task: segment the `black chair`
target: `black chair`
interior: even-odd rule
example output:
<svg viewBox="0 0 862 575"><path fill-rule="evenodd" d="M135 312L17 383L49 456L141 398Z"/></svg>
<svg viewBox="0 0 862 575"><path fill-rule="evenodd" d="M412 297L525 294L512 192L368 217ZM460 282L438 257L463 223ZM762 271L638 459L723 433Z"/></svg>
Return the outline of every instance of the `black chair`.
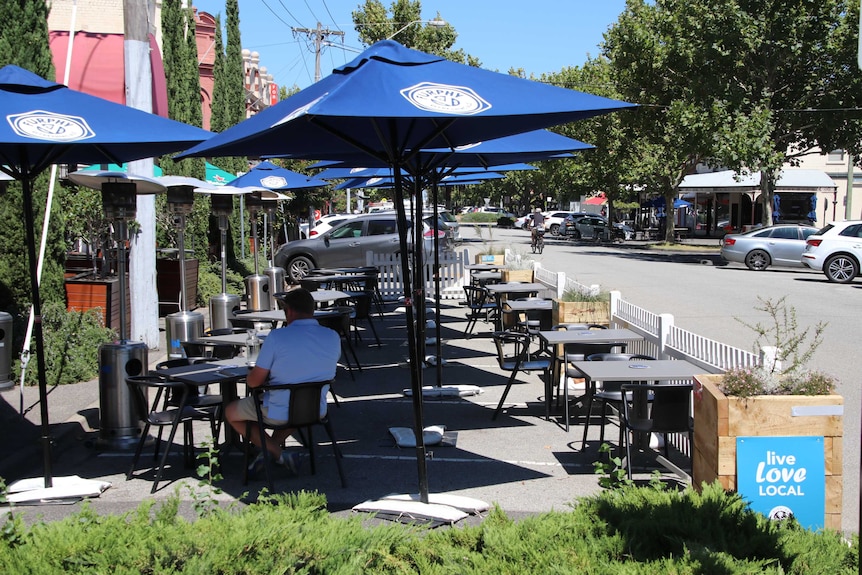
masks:
<svg viewBox="0 0 862 575"><path fill-rule="evenodd" d="M247 422L246 438L248 438L250 426L256 424L262 440L266 429L278 430L296 428L300 436L301 442L309 451L312 475L316 473L312 428L316 425L323 425L331 442L342 487L347 486L341 462L342 454L337 442L328 414L321 417L320 412L321 395L325 386L331 385L332 381L322 381L294 384L282 386L265 385L250 389L251 396L255 398L257 422ZM289 387L290 394L287 423L276 425L271 425L264 422L261 407L265 391L283 390ZM262 449L266 477L270 490L273 489L270 455L267 449ZM249 454L251 443L246 439L243 482L247 485L248 477Z"/></svg>
<svg viewBox="0 0 862 575"><path fill-rule="evenodd" d="M500 369L511 373L497 407L491 419L496 419L502 410L506 398L512 385L516 379L519 371L526 371L543 370L544 376L546 419L550 418L550 371L552 358L544 353L530 358L529 353L530 336L525 333L510 331L494 332L493 338L497 352L497 358Z"/></svg>
<svg viewBox="0 0 862 575"><path fill-rule="evenodd" d="M214 441L219 437L223 418L222 409L224 402L222 394L209 394L206 386L197 387L187 386L185 399L180 398L181 394L170 392L167 399L167 405L178 406L182 400L188 406L196 408L192 414L196 419L209 421ZM206 362L209 358L180 358L160 362L155 367L155 371L151 371L151 375L161 376L160 371L171 368Z"/></svg>
<svg viewBox="0 0 862 575"><path fill-rule="evenodd" d="M603 443L605 426L608 406L616 413L620 432L618 446L622 450L623 440L623 426L619 421L622 417L622 404L631 400L631 393L624 397L622 389L623 385L633 383L629 381L610 381L602 383L601 389L590 393L587 404L582 445L586 445L594 399L600 401L601 407L600 411L601 423L599 444ZM654 357L646 355L618 353L598 353L590 355L585 359L589 361L628 361L635 360L654 361ZM591 388L596 382L590 382Z"/></svg>
<svg viewBox="0 0 862 575"><path fill-rule="evenodd" d="M351 341L350 328L352 320L355 316L355 309L351 306L330 306L332 307L322 308L315 313L315 317L320 325L330 328L339 333L342 338L342 342L347 346L347 352L343 352L346 367L351 376L355 380L353 369L348 352L355 362L357 370L361 372L362 368L354 347Z"/></svg>
<svg viewBox="0 0 862 575"><path fill-rule="evenodd" d="M484 288L475 286L463 286L465 293L468 310L466 317L468 323L464 330L465 338L469 338L472 334L473 330L480 319L487 323L496 322L496 316L499 311L495 302L489 300L488 293Z"/></svg>
<svg viewBox="0 0 862 575"><path fill-rule="evenodd" d="M626 342L618 342L596 343L579 342L565 345L563 354L564 376L563 381L565 426L567 433L569 429L569 406L572 400L569 396L569 388L568 379L585 379L583 374L570 363L577 361L584 361L591 355L603 353L624 353L627 347ZM586 382L587 386L583 395L573 399L582 402L585 398L588 403L594 391L593 382ZM559 392L556 399L559 403Z"/></svg>
<svg viewBox="0 0 862 575"><path fill-rule="evenodd" d="M632 478L632 460L630 432L641 434L656 433L684 433L688 435L689 445L693 444L692 392L694 384L623 384L621 392L633 395L631 403L627 401L623 402L622 422L624 429L624 441L626 452L626 466L629 480ZM664 456L669 457L668 446L669 442L665 436L664 447Z"/></svg>
<svg viewBox="0 0 862 575"><path fill-rule="evenodd" d="M151 427L158 427L159 431L154 450L154 459L158 459L161 441L161 432L164 427L171 427L166 446L160 460L151 493L155 493L162 476L169 452L178 428L182 426L184 463L188 468L194 465L193 448L194 444L192 422L199 417L196 409L186 404L189 386L181 382L170 381L156 374L143 376L132 376L125 378L130 390L132 405L139 420L145 423L138 442L132 464L126 476L127 481L132 478ZM148 402L149 390L156 390L152 403ZM169 405L168 396L177 398L176 405Z"/></svg>

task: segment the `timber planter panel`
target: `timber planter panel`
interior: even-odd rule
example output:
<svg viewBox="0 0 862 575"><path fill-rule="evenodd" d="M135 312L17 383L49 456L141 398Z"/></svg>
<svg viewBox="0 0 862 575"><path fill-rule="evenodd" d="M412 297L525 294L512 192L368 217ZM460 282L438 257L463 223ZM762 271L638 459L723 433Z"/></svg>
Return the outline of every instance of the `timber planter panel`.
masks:
<svg viewBox="0 0 862 575"><path fill-rule="evenodd" d="M795 407L843 406L843 397L839 395L806 396L798 395L773 395L742 398L724 395L717 387L722 375L695 375L694 404L694 444L692 452L692 466L693 484L698 490L703 483L711 483L717 480L725 489L735 491L737 487L736 448L737 437L786 436L822 436L824 440L825 484L826 494L824 527L840 530L843 492L843 418L839 415L816 415L799 417L791 415Z"/></svg>
<svg viewBox="0 0 862 575"><path fill-rule="evenodd" d="M522 282L529 283L533 282L533 270L529 269L514 270L512 269L501 269L501 280L503 283L510 282Z"/></svg>
<svg viewBox="0 0 862 575"><path fill-rule="evenodd" d="M67 311L77 310L82 311L98 308L102 311L102 322L105 327L119 329L120 317L120 295L119 278L95 279L76 276L65 280L65 287L67 307ZM127 281L126 286L126 317L127 325L130 325L130 301Z"/></svg>
<svg viewBox="0 0 862 575"><path fill-rule="evenodd" d="M571 302L554 299L552 305L552 324L557 325L569 323L582 323L604 325L609 325L610 315L610 306L609 302Z"/></svg>

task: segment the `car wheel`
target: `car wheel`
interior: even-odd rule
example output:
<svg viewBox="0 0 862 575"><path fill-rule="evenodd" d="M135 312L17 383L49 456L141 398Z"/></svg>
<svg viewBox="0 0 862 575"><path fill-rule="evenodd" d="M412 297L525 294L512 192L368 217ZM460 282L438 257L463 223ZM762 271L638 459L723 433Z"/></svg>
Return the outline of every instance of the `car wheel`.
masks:
<svg viewBox="0 0 862 575"><path fill-rule="evenodd" d="M289 261L287 269L287 272L291 279L298 281L309 273L309 271L315 267L314 263L306 256L296 256Z"/></svg>
<svg viewBox="0 0 862 575"><path fill-rule="evenodd" d="M577 230L573 230L571 233L571 235L572 239L577 240L581 239L581 233Z"/></svg>
<svg viewBox="0 0 862 575"><path fill-rule="evenodd" d="M823 270L829 281L839 283L847 283L853 280L859 274L859 268L857 262L852 258L848 256L839 254L831 257L826 260Z"/></svg>
<svg viewBox="0 0 862 575"><path fill-rule="evenodd" d="M753 271L763 271L770 265L771 261L768 253L763 250L753 250L747 254L745 259L745 263L748 268Z"/></svg>
<svg viewBox="0 0 862 575"><path fill-rule="evenodd" d="M552 224L549 229L550 233L555 236L559 234L559 230L560 226L557 224Z"/></svg>

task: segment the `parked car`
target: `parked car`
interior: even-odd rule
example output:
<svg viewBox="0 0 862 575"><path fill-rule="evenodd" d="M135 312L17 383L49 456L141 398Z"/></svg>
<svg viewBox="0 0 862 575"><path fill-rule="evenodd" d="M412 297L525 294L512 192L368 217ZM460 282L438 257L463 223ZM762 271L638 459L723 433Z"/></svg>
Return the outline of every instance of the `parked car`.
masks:
<svg viewBox="0 0 862 575"><path fill-rule="evenodd" d="M825 226L814 234L808 237L801 259L802 264L811 269L818 271L822 271L831 282L848 283L859 275L862 258L862 221L858 220L841 222L834 222Z"/></svg>
<svg viewBox="0 0 862 575"><path fill-rule="evenodd" d="M607 219L599 215L592 214L590 215L581 215L569 217L564 220L562 230L562 234L572 239L599 239L606 236L607 232L608 223Z"/></svg>
<svg viewBox="0 0 862 575"><path fill-rule="evenodd" d="M274 260L275 265L284 268L290 280L297 281L306 275L312 269L322 267L348 267L364 264L366 251L387 254L397 254L400 250L400 244L395 211L383 211L369 214L361 214L347 220L318 236L290 242L282 245L277 249ZM433 253L433 234L430 224L432 216L423 223L424 237L423 246L427 253ZM445 240L445 231L441 231L441 237ZM437 228L442 230L442 224Z"/></svg>
<svg viewBox="0 0 862 575"><path fill-rule="evenodd" d="M326 214L316 221L314 226L309 233L311 238L322 234L336 226L342 222L356 217L356 214Z"/></svg>
<svg viewBox="0 0 862 575"><path fill-rule="evenodd" d="M771 266L802 267L801 257L806 245L807 238L818 232L817 227L792 224L780 224L737 234L728 234L723 237L721 251L721 256L725 261L745 264L752 271L762 271Z"/></svg>
<svg viewBox="0 0 862 575"><path fill-rule="evenodd" d="M529 231L529 227L532 219L532 213L527 213L526 215L518 217L514 219L513 227L527 231ZM547 218L549 212L543 212L543 215Z"/></svg>
<svg viewBox="0 0 862 575"><path fill-rule="evenodd" d="M586 212L579 212L555 210L546 212L545 229L553 235L558 235L562 234L562 227L565 219L569 216L576 217L594 215Z"/></svg>

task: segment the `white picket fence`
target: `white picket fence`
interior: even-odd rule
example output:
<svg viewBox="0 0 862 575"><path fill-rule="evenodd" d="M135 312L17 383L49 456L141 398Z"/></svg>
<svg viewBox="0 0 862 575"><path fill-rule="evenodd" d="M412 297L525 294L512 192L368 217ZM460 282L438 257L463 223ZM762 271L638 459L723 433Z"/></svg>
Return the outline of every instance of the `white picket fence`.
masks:
<svg viewBox="0 0 862 575"><path fill-rule="evenodd" d="M469 255L467 249L440 253L440 288L441 299L464 299L463 285L467 274L464 266L469 262ZM400 256L393 254L378 254L371 252L366 252L366 265L379 268L378 287L382 296L386 300L395 300L404 295L404 289ZM432 297L436 290L434 271L435 263L432 257L424 262L424 289L427 296Z"/></svg>

